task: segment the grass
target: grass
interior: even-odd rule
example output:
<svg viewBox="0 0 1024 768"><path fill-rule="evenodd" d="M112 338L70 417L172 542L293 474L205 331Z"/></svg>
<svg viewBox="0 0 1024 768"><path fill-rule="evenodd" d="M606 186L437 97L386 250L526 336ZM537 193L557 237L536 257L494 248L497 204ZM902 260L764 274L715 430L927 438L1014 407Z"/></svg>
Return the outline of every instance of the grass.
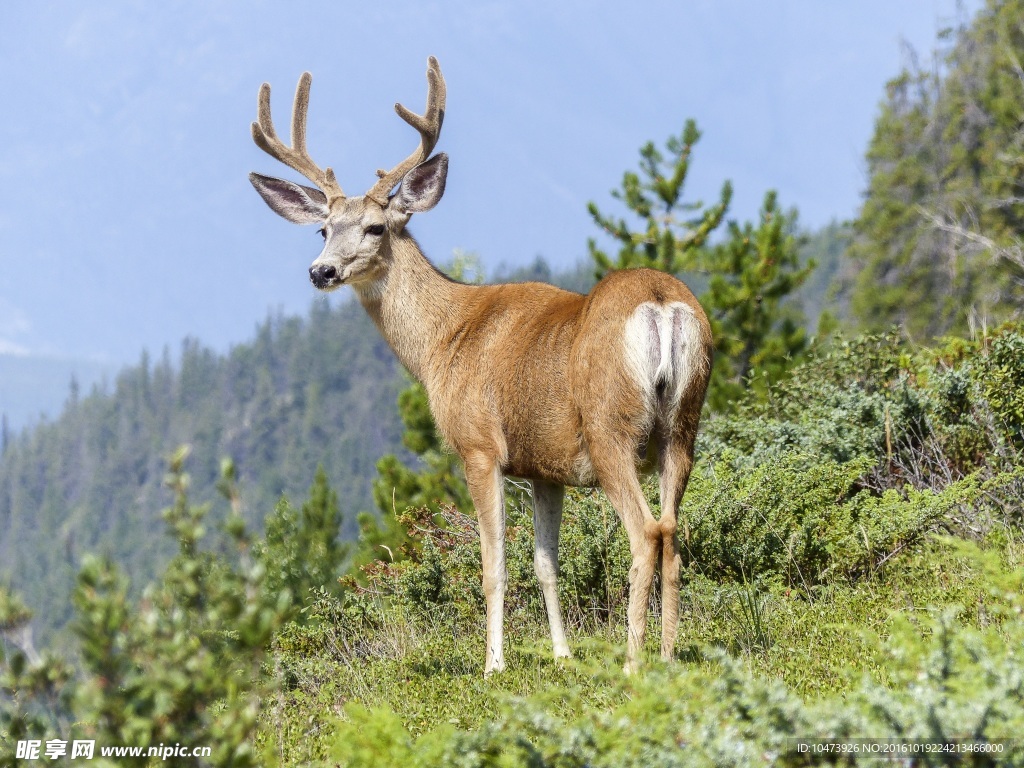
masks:
<svg viewBox="0 0 1024 768"><path fill-rule="evenodd" d="M326 758L339 723L350 719L353 707L394 713L410 736L419 737L443 726L474 733L506 715L521 699L541 700L544 712L564 722L628 706L634 695L620 672L624 656L624 616L570 635L574 659L556 663L551 657L546 625L540 612L506 636L507 670L485 679L482 674L484 626L482 612L476 620L453 624L392 605L380 615L388 617L374 634L374 643L357 650L328 613L338 606L320 604L321 621L288 630L278 641L276 655L287 679L279 704L265 712L263 737L289 766ZM722 673L721 660L706 651L721 648L756 678L782 683L791 693L807 702L845 696L859 689L867 678L881 686L894 685L892 660L884 650L895 623L906 622L927 634L930 619L953 604L964 607L960 615L967 626L990 629L999 622L986 607L996 599L981 567L952 540L932 539L895 557L880 573L855 583L835 582L806 592L777 588L760 591L751 585L721 584L693 574L683 587L683 607L675 668L712 679ZM1010 532L987 543L986 551L996 554L1007 570L1021 567L1023 548L1017 534ZM649 627L647 674L664 667L657 658L657 621Z"/></svg>
<svg viewBox="0 0 1024 768"><path fill-rule="evenodd" d="M954 356L910 355L891 337L866 338L838 345L794 373L769 402L752 401L704 425L702 453L682 506L684 573L680 630L673 663L657 661L658 621L648 624L647 661L638 675L623 678L629 549L615 515L601 493L573 490L566 494L559 585L574 660L554 663L538 587L532 575L532 531L524 503L508 507L505 672L483 679L484 625L476 535L471 517L452 515L437 523L415 514L415 544L407 561L379 564L365 581L373 590L315 602L303 626L292 626L277 638L274 654L282 674L281 706L263 716L263 736L287 765L321 761L342 765L588 766L809 764L784 746L795 737L949 740L1018 738L1024 727L1024 551L1020 408L1003 397L1024 374L1021 332L1012 326ZM1000 762L1024 765L1024 741ZM656 508L657 488L648 483L644 493Z"/></svg>

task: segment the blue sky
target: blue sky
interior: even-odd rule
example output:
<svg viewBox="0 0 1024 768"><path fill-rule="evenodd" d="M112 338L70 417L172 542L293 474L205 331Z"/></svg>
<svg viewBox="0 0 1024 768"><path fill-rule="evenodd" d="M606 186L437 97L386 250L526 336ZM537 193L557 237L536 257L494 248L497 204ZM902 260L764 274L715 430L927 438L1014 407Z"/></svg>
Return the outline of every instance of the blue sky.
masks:
<svg viewBox="0 0 1024 768"><path fill-rule="evenodd" d="M596 233L585 209L589 199L613 210L609 194L646 140L662 141L693 116L703 131L688 185L689 199L713 199L726 178L735 184L732 218L751 219L769 187L811 227L854 215L865 183L863 157L885 81L900 71L904 39L926 54L938 29L954 20L954 0L635 2L413 2L379 3L42 2L0 4L0 105L0 354L87 358L117 365L193 336L221 350L249 338L268 311L305 312L314 296L305 271L319 250L320 236L274 217L247 183L248 171L290 175L254 146L249 135L259 83L272 82L277 123L284 134L297 77L306 68L314 73L308 142L315 160L334 167L345 190L359 195L372 184L374 168L394 165L415 146L415 135L391 110L396 99L419 111L424 103L426 56L438 56L450 89L440 148L452 157L447 192L439 207L409 225L434 261L447 261L455 248L477 252L488 269L529 262L539 253L558 267L586 259L586 239Z"/></svg>

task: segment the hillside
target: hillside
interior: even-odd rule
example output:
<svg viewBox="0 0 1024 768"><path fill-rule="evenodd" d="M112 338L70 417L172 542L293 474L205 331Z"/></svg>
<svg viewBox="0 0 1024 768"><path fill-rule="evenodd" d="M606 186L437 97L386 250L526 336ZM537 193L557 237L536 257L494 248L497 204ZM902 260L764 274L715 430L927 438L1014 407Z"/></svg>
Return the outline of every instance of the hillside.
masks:
<svg viewBox="0 0 1024 768"><path fill-rule="evenodd" d="M155 532L162 529L159 512L172 498L163 486L167 457L178 445L191 444L192 496L199 502L215 501L220 459L230 456L238 467L246 516L259 527L282 494L302 500L320 463L337 491L344 515L343 536L355 536L357 512L372 509L370 489L378 457L401 450L395 400L405 381L397 361L357 302L346 302L335 308L315 303L307 319L272 317L259 327L255 339L219 356L192 339L184 343L179 367L172 365L167 354L154 363L145 354L139 363L120 372L108 390L70 398L61 416L13 438L0 461L0 577L19 590L37 614L37 631L45 638L68 620L70 589L84 553L110 554L136 583L145 583L159 571L172 548ZM223 519L223 507L214 505L213 521Z"/></svg>
<svg viewBox="0 0 1024 768"><path fill-rule="evenodd" d="M507 670L485 679L479 541L471 515L411 509L399 517L411 540L403 559L370 563L336 590L288 591L276 575L316 565L234 523L227 541L241 556L210 543L202 511L187 499L189 461L170 465L176 499L166 523L178 553L144 600L131 601L115 566L92 557L78 578L74 601L82 654L78 676L57 660L0 662L0 727L38 737L95 738L98 745L212 744L211 765L640 767L650 765L749 766L834 764L799 751L798 743L886 743L897 749L960 750L956 760L911 759L906 764L1017 765L1022 764L1024 601L1024 484L1024 326L1007 326L976 342L953 340L922 350L890 336L860 337L821 348L766 400L748 395L733 414L715 414L703 427L699 460L680 511L683 562L682 621L672 663L657 662L657 599L643 666L635 676L622 676L629 561L629 542L602 492L571 488L563 516L559 590L574 660L553 661L540 592L534 575L531 512L518 486L508 484ZM0 627L15 628L25 615L15 599L0 588ZM277 517L293 536L318 518ZM14 740L0 741L0 762L12 753ZM658 490L651 482L644 489L656 510Z"/></svg>
<svg viewBox="0 0 1024 768"><path fill-rule="evenodd" d="M109 364L86 360L10 354L0 354L0 418L6 423L8 438L24 428L33 426L40 420L42 415L51 418L59 414L73 386L85 391L91 391L92 387L111 377L117 369Z"/></svg>
<svg viewBox="0 0 1024 768"><path fill-rule="evenodd" d="M821 350L766 402L748 396L735 415L714 415L704 425L698 463L680 511L684 551L681 627L673 665L657 663L657 631L649 629L647 669L634 680L620 677L625 641L630 546L603 493L570 488L563 521L559 591L576 660L554 662L534 566L531 510L518 488L509 485L508 584L506 607L508 669L490 679L482 677L484 641L476 523L452 508L437 515L411 509L403 520L416 543L406 560L365 568L366 583L342 598L316 595L306 624L287 624L274 643L273 656L282 689L277 705L264 709L261 738L286 765L430 765L459 764L557 766L818 764L795 753L795 739L1001 743L1004 752L972 755L958 765L1020 764L1021 680L1022 491L1024 328L1009 326L980 342L914 350L894 336L862 337ZM652 507L657 508L657 485L644 487Z"/></svg>

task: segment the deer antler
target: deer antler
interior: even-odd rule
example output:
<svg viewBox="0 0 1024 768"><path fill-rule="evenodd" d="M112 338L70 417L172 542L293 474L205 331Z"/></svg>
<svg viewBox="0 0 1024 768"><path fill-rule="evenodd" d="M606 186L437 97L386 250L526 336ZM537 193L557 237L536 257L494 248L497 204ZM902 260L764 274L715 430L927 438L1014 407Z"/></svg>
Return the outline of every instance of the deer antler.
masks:
<svg viewBox="0 0 1024 768"><path fill-rule="evenodd" d="M387 197L391 191L411 169L428 158L438 140L445 112L446 87L438 62L432 55L428 60L427 78L428 84L427 104L423 115L416 115L398 102L395 106L396 111L401 118L421 134L420 147L400 163L389 171L378 170L377 175L381 178L365 195L384 207L387 203Z"/></svg>
<svg viewBox="0 0 1024 768"><path fill-rule="evenodd" d="M292 115L291 132L291 146L286 146L278 137L273 126L270 103L270 85L264 82L259 90L258 103L258 120L251 125L253 139L258 146L270 155L298 172L315 184L326 196L328 201L345 196L335 177L333 170L329 167L323 170L310 158L306 146L306 125L310 88L312 77L309 72L304 72L300 78L297 86Z"/></svg>

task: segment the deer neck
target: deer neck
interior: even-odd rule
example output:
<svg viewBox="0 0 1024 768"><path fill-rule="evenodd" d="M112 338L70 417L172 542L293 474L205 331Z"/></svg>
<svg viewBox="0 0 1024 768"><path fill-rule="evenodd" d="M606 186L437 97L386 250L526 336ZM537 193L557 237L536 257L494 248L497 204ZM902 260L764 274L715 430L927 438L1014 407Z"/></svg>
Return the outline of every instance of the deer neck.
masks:
<svg viewBox="0 0 1024 768"><path fill-rule="evenodd" d="M470 287L451 280L437 270L429 261L411 235L404 231L391 239L390 267L382 276L370 282L355 284L355 289L360 301L400 361L418 381L425 384L429 357L440 341L450 337L459 320L459 291Z"/></svg>

